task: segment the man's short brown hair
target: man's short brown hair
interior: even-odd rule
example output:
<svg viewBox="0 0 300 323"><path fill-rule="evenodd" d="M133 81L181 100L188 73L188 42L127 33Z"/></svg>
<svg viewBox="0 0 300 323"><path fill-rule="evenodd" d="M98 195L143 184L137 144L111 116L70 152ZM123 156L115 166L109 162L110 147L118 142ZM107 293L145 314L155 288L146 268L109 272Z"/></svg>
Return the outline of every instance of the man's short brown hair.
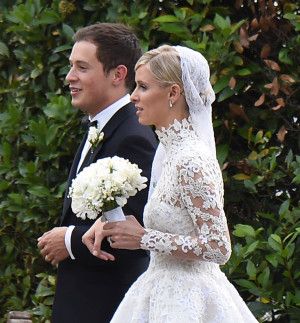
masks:
<svg viewBox="0 0 300 323"><path fill-rule="evenodd" d="M125 65L127 68L127 75L125 81L126 87L131 91L134 87L134 67L137 61L142 54L138 39L131 29L123 24L115 23L98 23L80 29L74 34L74 42L84 41L88 41L97 46L97 59L103 64L104 72L107 73L111 70L119 65Z"/></svg>

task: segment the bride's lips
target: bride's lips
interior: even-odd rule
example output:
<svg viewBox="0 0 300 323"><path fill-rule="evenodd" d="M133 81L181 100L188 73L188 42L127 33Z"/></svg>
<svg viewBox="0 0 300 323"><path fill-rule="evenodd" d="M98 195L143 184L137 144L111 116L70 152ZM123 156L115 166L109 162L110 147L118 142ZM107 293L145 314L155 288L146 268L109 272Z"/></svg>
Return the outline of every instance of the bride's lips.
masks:
<svg viewBox="0 0 300 323"><path fill-rule="evenodd" d="M135 112L138 114L140 114L144 109L140 107L136 106L137 111Z"/></svg>

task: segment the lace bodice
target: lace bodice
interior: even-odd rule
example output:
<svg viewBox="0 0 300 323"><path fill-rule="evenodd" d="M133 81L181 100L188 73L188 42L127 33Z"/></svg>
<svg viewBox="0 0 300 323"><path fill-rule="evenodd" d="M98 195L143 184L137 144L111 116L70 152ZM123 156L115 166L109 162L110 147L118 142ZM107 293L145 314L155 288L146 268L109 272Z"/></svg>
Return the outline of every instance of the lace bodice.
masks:
<svg viewBox="0 0 300 323"><path fill-rule="evenodd" d="M157 132L158 136L166 151L166 157L163 163L161 176L152 195L145 208L144 220L146 231L141 241L141 248L164 255L173 256L185 259L198 259L223 265L229 258L231 251L230 241L226 219L223 209L223 186L222 175L216 158L211 154L205 144L199 140L188 118L180 122L176 121L168 128Z"/></svg>

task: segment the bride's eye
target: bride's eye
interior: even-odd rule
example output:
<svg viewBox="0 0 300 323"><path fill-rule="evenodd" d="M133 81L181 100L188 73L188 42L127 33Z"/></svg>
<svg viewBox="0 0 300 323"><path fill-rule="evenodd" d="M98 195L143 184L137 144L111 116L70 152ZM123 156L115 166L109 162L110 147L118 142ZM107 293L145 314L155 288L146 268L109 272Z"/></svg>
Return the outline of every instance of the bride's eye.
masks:
<svg viewBox="0 0 300 323"><path fill-rule="evenodd" d="M139 84L139 87L143 90L147 90L148 88L149 87L144 84Z"/></svg>

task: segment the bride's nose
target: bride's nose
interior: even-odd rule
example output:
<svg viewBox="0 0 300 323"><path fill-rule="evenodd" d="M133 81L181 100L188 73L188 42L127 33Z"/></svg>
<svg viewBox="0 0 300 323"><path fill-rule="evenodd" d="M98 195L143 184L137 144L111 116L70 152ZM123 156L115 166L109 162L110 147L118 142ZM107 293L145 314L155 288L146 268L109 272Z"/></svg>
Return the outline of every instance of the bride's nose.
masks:
<svg viewBox="0 0 300 323"><path fill-rule="evenodd" d="M134 103L136 103L138 101L138 97L136 92L136 88L135 88L130 97L131 101Z"/></svg>

